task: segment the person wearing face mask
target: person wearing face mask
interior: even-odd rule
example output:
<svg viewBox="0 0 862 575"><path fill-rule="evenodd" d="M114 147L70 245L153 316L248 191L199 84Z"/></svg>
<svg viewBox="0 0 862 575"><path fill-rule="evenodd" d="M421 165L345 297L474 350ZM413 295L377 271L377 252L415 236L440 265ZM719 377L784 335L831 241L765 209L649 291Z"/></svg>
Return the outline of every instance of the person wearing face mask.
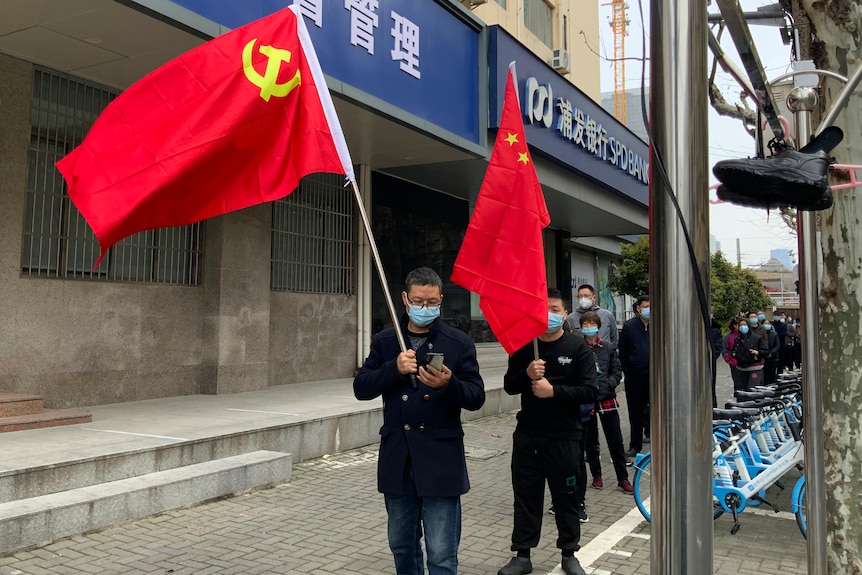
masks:
<svg viewBox="0 0 862 575"><path fill-rule="evenodd" d="M763 381L763 360L768 351L768 343L761 338L755 331L759 322L757 312L751 312L747 318L742 318L739 327L739 335L735 340L733 349L731 353L736 361L736 366L739 373L739 384L735 391L741 390L746 391L750 390L753 386L758 385Z"/></svg>
<svg viewBox="0 0 862 575"><path fill-rule="evenodd" d="M741 375L737 367L737 360L734 352L736 340L740 335L739 326L746 320L734 317L729 320L728 326L729 332L724 338L723 351L724 359L730 368L734 391L738 391L743 389L743 385Z"/></svg>
<svg viewBox="0 0 862 575"><path fill-rule="evenodd" d="M599 332L599 336L603 341L612 343L616 348L619 340L616 319L611 312L598 306L596 302L596 297L594 287L588 284L581 284L577 290L577 304L567 318L567 323L573 334L580 336L580 317L585 313L591 311L599 315L601 319L601 327Z"/></svg>
<svg viewBox="0 0 862 575"><path fill-rule="evenodd" d="M767 335L767 344L768 350L764 360L764 381L767 385L776 383L779 363L779 356L781 348L781 341L772 323L768 319L762 323Z"/></svg>
<svg viewBox="0 0 862 575"><path fill-rule="evenodd" d="M649 333L650 305L649 296L644 295L637 298L633 305L635 316L624 323L620 336L619 355L624 374L625 390L631 434L629 448L625 456L632 458L641 451L644 443L649 441L650 434L649 377L650 354Z"/></svg>
<svg viewBox="0 0 862 575"><path fill-rule="evenodd" d="M563 297L559 290L548 289L548 331L537 338L538 360L532 342L517 351L509 359L507 371L503 379L504 389L509 395L521 395L521 405L513 438L511 473L514 496L514 520L511 549L516 553L497 575L522 575L532 572L531 549L538 545L542 526L545 483L550 491L558 534L557 545L561 550L561 568L566 575L586 575L573 553L579 549L580 527L577 490L582 481L580 466L583 457L580 443L584 432L580 411L580 405L595 403L598 395L597 373L593 355L583 338L563 331L566 312Z"/></svg>
<svg viewBox="0 0 862 575"><path fill-rule="evenodd" d="M633 489L628 477L627 462L620 424L619 404L616 398L616 389L622 379L622 369L615 346L609 342L605 342L599 335L602 322L601 318L595 312L585 312L580 319L581 329L585 341L595 356L596 366L599 379L599 391L598 400L588 422L586 438L586 457L593 478L591 486L596 489L603 489L603 483L598 430L598 420L600 420L616 476L618 490L631 495ZM583 485L582 494L586 491Z"/></svg>
<svg viewBox="0 0 862 575"><path fill-rule="evenodd" d="M420 539L424 533L428 571L433 574L456 575L458 567L457 556L461 530L461 496L470 489L460 415L462 409L477 411L485 402L485 393L473 341L464 333L443 323L439 318L443 300L441 279L433 269L422 267L407 274L402 300L405 309L398 326L409 348L402 352L393 327L373 337L370 353L353 381L354 394L359 401L383 397L383 419L378 466L378 490L383 494L388 517L388 537L397 575L417 575L425 573L425 563ZM441 369L424 363L428 352L444 354Z"/></svg>

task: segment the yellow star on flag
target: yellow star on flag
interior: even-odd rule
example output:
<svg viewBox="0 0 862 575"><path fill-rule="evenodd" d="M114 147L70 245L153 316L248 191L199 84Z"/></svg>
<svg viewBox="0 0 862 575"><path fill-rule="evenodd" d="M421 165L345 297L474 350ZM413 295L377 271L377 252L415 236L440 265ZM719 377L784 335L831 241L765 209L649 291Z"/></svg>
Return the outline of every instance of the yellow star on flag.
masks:
<svg viewBox="0 0 862 575"><path fill-rule="evenodd" d="M510 145L511 147L514 143L518 143L517 134L515 133L508 133L508 135L505 139Z"/></svg>
<svg viewBox="0 0 862 575"><path fill-rule="evenodd" d="M528 153L519 153L518 156L519 154L518 162L522 162L526 165L529 161L527 154Z"/></svg>

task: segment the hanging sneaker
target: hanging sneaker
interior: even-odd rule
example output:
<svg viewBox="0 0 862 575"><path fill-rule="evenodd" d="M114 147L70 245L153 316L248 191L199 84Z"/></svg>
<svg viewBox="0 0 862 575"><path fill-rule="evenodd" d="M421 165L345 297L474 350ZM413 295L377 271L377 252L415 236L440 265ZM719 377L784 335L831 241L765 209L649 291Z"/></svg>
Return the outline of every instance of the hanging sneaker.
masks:
<svg viewBox="0 0 862 575"><path fill-rule="evenodd" d="M713 172L720 181L724 190L719 189L719 199L744 206L769 208L784 206L789 206L805 210L824 209L817 206L825 205L824 196L828 190L828 179L827 174L830 163L829 155L821 149L815 149L809 153L793 150L788 148L771 157L723 160L717 163L713 168ZM831 207L831 196L828 203Z"/></svg>

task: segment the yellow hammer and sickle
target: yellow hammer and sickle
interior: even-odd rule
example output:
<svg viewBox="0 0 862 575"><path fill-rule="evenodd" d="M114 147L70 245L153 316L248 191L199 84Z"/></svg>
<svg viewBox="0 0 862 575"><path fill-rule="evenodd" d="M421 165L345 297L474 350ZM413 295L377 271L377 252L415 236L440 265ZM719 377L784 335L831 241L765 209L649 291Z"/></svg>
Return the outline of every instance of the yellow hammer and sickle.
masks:
<svg viewBox="0 0 862 575"><path fill-rule="evenodd" d="M272 96L285 97L297 86L301 84L300 72L297 70L293 78L285 83L279 84L277 81L282 61L289 63L292 55L290 51L262 45L258 51L268 58L265 74L261 76L253 66L252 61L253 50L257 39L255 38L246 44L243 50L242 56L245 75L251 83L260 88L260 95L267 103Z"/></svg>

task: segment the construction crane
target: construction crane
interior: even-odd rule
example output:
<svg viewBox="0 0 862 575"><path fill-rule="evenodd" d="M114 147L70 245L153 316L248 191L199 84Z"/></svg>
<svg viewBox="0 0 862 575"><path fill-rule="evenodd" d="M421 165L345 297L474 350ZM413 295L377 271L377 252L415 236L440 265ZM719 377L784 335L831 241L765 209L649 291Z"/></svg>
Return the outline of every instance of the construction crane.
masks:
<svg viewBox="0 0 862 575"><path fill-rule="evenodd" d="M628 7L626 0L612 0L608 3L602 4L602 6L611 6L613 11L609 23L614 33L614 55L613 59L614 79L614 115L621 123L626 124L626 100L625 77L625 38L628 34L627 27L630 22L625 15Z"/></svg>

